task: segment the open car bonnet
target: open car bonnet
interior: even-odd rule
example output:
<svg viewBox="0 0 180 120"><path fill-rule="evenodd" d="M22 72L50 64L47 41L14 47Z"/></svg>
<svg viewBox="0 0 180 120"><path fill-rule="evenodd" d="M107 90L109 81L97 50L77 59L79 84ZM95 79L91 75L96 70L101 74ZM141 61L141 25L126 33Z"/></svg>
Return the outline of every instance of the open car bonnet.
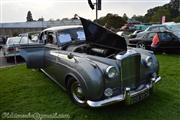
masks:
<svg viewBox="0 0 180 120"><path fill-rule="evenodd" d="M84 30L86 38L86 41L91 44L98 45L104 47L102 46L109 48L111 48L119 50L127 50L127 45L125 39L122 37L113 32L112 32L101 26L89 20L83 19L85 18L80 17L80 19L82 23Z"/></svg>

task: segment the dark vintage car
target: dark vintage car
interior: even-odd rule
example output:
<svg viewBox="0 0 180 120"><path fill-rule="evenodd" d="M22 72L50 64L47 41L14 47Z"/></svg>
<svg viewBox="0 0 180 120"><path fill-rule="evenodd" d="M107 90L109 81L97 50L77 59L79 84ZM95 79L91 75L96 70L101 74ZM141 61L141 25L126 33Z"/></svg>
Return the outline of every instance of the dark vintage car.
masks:
<svg viewBox="0 0 180 120"><path fill-rule="evenodd" d="M156 25L152 25L145 29L144 31L137 33L137 37L141 37L150 32L159 32L170 31L166 25L158 24L154 24Z"/></svg>
<svg viewBox="0 0 180 120"><path fill-rule="evenodd" d="M8 62L13 58L16 56L19 56L19 47L23 45L32 44L36 43L38 39L38 34L39 36L38 32L33 32L29 33L25 33L19 36L15 37L9 37L7 40L5 45L3 45L2 49L5 59L6 57L7 62Z"/></svg>
<svg viewBox="0 0 180 120"><path fill-rule="evenodd" d="M152 50L162 52L176 52L180 51L180 38L179 38L171 32L165 31L163 32L149 32L145 34L142 37L138 38L129 39L128 42L128 46L140 48ZM153 48L152 46L153 38L155 35L156 34L157 34L159 39L158 43Z"/></svg>
<svg viewBox="0 0 180 120"><path fill-rule="evenodd" d="M153 89L154 84L160 81L161 77L158 75L159 67L158 61L153 53L153 52L141 49L135 48L127 48L125 39L110 31L90 21L80 17L83 26L65 26L49 28L43 31L40 36L40 40L42 44L23 46L20 53L24 58L26 62L28 68L34 68L41 69L44 73L65 90L67 91L71 98L74 103L78 105L83 107L87 106L94 107L98 107L103 106L122 101L124 101L129 104L132 104L140 101L149 96L149 92Z"/></svg>

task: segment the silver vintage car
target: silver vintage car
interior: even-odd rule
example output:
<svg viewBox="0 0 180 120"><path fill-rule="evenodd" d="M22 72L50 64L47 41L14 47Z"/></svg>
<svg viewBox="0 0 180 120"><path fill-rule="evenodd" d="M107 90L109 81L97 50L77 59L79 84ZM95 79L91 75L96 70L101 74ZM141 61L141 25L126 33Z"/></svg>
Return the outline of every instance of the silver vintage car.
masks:
<svg viewBox="0 0 180 120"><path fill-rule="evenodd" d="M20 55L24 57L28 68L36 68L41 70L50 78L65 90L67 91L70 97L74 103L82 107L90 106L91 107L99 107L122 101L128 104L136 103L140 101L149 96L150 92L155 84L162 78L158 75L159 67L158 61L153 52L137 48L127 48L126 42L124 38L100 26L95 23L90 21L83 18L80 18L83 26L63 26L50 28L46 29L40 34L39 39L41 44L27 45L21 47Z"/></svg>

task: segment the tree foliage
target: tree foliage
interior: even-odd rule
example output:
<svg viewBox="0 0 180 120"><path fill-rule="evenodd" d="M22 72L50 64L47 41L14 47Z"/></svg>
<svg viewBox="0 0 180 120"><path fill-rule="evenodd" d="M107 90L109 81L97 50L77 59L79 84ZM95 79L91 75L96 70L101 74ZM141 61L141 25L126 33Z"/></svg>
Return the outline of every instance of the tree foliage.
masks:
<svg viewBox="0 0 180 120"><path fill-rule="evenodd" d="M33 21L33 19L31 11L28 11L26 19L27 19L27 22Z"/></svg>
<svg viewBox="0 0 180 120"><path fill-rule="evenodd" d="M37 20L38 21L44 21L44 18L42 17Z"/></svg>
<svg viewBox="0 0 180 120"><path fill-rule="evenodd" d="M176 22L180 22L180 16L179 16L175 18L174 21Z"/></svg>
<svg viewBox="0 0 180 120"><path fill-rule="evenodd" d="M133 15L132 19L133 19L140 22L145 22L144 17L145 16L137 15L139 16Z"/></svg>
<svg viewBox="0 0 180 120"><path fill-rule="evenodd" d="M94 21L101 25L106 27L107 28L112 29L112 28L116 29L122 27L126 22L122 17L116 14L114 14L108 13L106 16L102 17L97 20Z"/></svg>
<svg viewBox="0 0 180 120"><path fill-rule="evenodd" d="M126 21L129 19L127 15L125 14L127 13L124 13L122 18Z"/></svg>
<svg viewBox="0 0 180 120"><path fill-rule="evenodd" d="M162 16L166 16L166 21L173 21L176 17L180 16L180 12L178 6L179 3L180 5L180 1L178 0L174 0L169 3L162 6L159 6L148 10L147 13L146 15L145 13L144 20L146 22L160 22L162 17Z"/></svg>
<svg viewBox="0 0 180 120"><path fill-rule="evenodd" d="M162 17L165 16L166 17L166 21L170 21L171 19L171 17L170 10L165 8L159 8L156 12L156 13L151 16L150 22L161 22Z"/></svg>

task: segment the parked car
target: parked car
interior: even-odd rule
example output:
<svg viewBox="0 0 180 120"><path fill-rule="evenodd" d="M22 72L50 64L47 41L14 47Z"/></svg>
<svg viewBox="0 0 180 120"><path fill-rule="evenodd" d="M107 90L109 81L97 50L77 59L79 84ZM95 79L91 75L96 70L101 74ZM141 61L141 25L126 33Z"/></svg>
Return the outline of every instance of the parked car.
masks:
<svg viewBox="0 0 180 120"><path fill-rule="evenodd" d="M3 44L4 44L3 38L0 37L0 49L1 49Z"/></svg>
<svg viewBox="0 0 180 120"><path fill-rule="evenodd" d="M143 31L140 30L137 30L132 33L133 34L128 35L128 38L136 38L137 34Z"/></svg>
<svg viewBox="0 0 180 120"><path fill-rule="evenodd" d="M166 25L162 25L160 24L158 25L153 25L148 27L148 28L141 32L137 33L137 38L142 38L140 37L144 36L144 34L151 32L160 32L169 31L168 27Z"/></svg>
<svg viewBox="0 0 180 120"><path fill-rule="evenodd" d="M90 21L83 18L80 18L83 26L63 26L50 28L46 29L41 33L39 38L42 44L30 45L22 46L20 53L25 60L28 68L34 68L39 69L65 90L67 91L72 101L76 104L82 107L90 106L91 107L99 107L122 101L124 101L128 104L132 104L140 101L149 96L149 93L152 89L155 83L157 83L161 78L159 75L159 66L158 61L154 54L150 51L145 50L136 48L127 48L126 42L124 38Z"/></svg>
<svg viewBox="0 0 180 120"><path fill-rule="evenodd" d="M163 52L161 51L168 52L176 52L180 51L180 38L179 38L171 32L166 31L164 32L149 32L145 34L144 35L144 36L140 38L136 38L130 39L129 40L128 46L140 48L152 50L157 51ZM158 34L159 41L157 45L156 46L152 48L151 43L152 45L153 39L153 37L156 35L154 34Z"/></svg>
<svg viewBox="0 0 180 120"><path fill-rule="evenodd" d="M8 62L15 56L19 56L19 47L23 45L29 44L33 44L37 42L37 41L34 40L38 40L37 36L36 34L32 34L28 33L30 34L25 34L21 36L15 37L9 37L6 42L6 43L2 48L3 53L5 58L6 58L7 62Z"/></svg>
<svg viewBox="0 0 180 120"><path fill-rule="evenodd" d="M137 36L137 37L141 37L145 34L149 32L162 32L167 31L171 32L177 36L179 39L180 37L180 24L176 23L167 24L169 23L166 24L165 22L164 24L156 25L149 26L146 30L138 33Z"/></svg>
<svg viewBox="0 0 180 120"><path fill-rule="evenodd" d="M0 50L5 43L6 39L5 37L4 37L0 37Z"/></svg>
<svg viewBox="0 0 180 120"><path fill-rule="evenodd" d="M166 24L166 25L170 31L172 31L179 39L180 37L180 23L173 23L175 24L171 23L173 24Z"/></svg>

